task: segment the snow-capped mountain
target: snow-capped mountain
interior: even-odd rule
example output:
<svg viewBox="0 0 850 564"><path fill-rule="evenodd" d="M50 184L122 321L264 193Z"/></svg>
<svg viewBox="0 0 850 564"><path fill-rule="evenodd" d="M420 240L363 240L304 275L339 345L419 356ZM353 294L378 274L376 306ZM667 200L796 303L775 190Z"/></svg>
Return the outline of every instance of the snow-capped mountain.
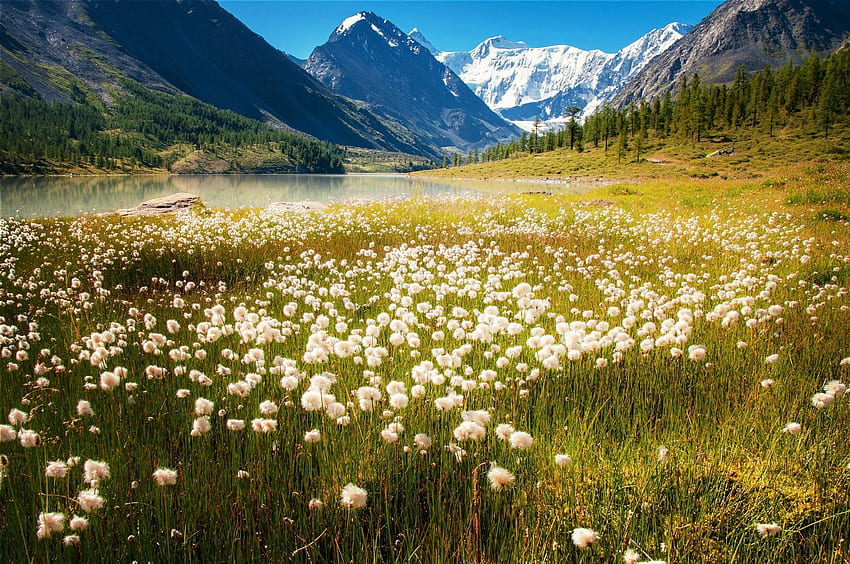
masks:
<svg viewBox="0 0 850 564"><path fill-rule="evenodd" d="M422 148L429 147L431 153L481 148L512 139L519 135L519 130L495 113L461 81L453 71L433 57L429 51L390 22L370 12L361 12L343 20L325 44L316 48L304 64L304 69L335 92L366 104L370 111L389 121L400 124L415 134L414 144Z"/></svg>
<svg viewBox="0 0 850 564"><path fill-rule="evenodd" d="M666 50L688 32L691 26L681 23L672 23L662 28L653 30L634 42L615 53L608 53L598 50L585 50L567 45L533 47L498 36L487 39L469 52L440 52L416 28L408 35L431 52L436 58L450 68L491 108L505 118L527 128L536 117L549 126L565 121L565 110L571 106L578 106L585 115L613 96L653 58Z"/></svg>

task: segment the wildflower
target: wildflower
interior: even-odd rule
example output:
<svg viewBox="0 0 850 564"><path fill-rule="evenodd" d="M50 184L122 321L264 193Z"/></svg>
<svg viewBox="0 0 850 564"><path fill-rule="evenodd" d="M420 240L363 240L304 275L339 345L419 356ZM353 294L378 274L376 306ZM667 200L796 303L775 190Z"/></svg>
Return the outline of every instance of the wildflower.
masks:
<svg viewBox="0 0 850 564"><path fill-rule="evenodd" d="M777 354L772 354L768 356L764 359L765 364L775 364L779 359L779 355Z"/></svg>
<svg viewBox="0 0 850 564"><path fill-rule="evenodd" d="M835 399L834 395L827 393L820 393L820 392L813 395L811 402L813 406L819 409L823 409L833 403Z"/></svg>
<svg viewBox="0 0 850 564"><path fill-rule="evenodd" d="M533 443L533 438L529 433L520 431L519 432L515 432L510 435L509 440L511 447L515 449L523 450L527 449L531 447Z"/></svg>
<svg viewBox="0 0 850 564"><path fill-rule="evenodd" d="M623 554L623 560L624 564L637 564L640 558L639 553L633 549L627 549Z"/></svg>
<svg viewBox="0 0 850 564"><path fill-rule="evenodd" d="M793 435L799 435L801 431L801 425L796 422L789 422L782 430L783 433L787 433Z"/></svg>
<svg viewBox="0 0 850 564"><path fill-rule="evenodd" d="M105 502L104 498L98 495L99 493L97 489L91 488L79 492L77 499L77 501L80 507L84 512L89 513L94 510L101 508Z"/></svg>
<svg viewBox="0 0 850 564"><path fill-rule="evenodd" d="M100 374L99 385L102 390L109 391L117 387L120 382L120 377L114 372L107 371Z"/></svg>
<svg viewBox="0 0 850 564"><path fill-rule="evenodd" d="M700 361L705 359L707 352L707 348L703 345L691 345L688 349L688 356L690 360L695 361Z"/></svg>
<svg viewBox="0 0 850 564"><path fill-rule="evenodd" d="M358 509L366 506L368 493L365 490L350 483L348 483L343 487L340 498L341 504L348 509Z"/></svg>
<svg viewBox="0 0 850 564"><path fill-rule="evenodd" d="M577 547L583 549L588 547L599 539L599 534L590 529L584 528L577 528L573 530L571 537L573 544Z"/></svg>
<svg viewBox="0 0 850 564"><path fill-rule="evenodd" d="M261 414L268 417L269 416L276 414L278 410L278 406L273 402L267 400L261 403L260 403L259 407Z"/></svg>
<svg viewBox="0 0 850 564"><path fill-rule="evenodd" d="M838 380L831 380L826 383L823 388L826 394L830 394L836 397L842 397L846 392L847 386L842 382Z"/></svg>
<svg viewBox="0 0 850 564"><path fill-rule="evenodd" d="M202 397L196 399L194 406L194 411L196 415L201 416L208 415L212 412L214 408L214 404L213 402Z"/></svg>
<svg viewBox="0 0 850 564"><path fill-rule="evenodd" d="M51 512L47 513L43 512L38 515L38 520L37 539L43 539L49 537L54 532L61 532L64 528L65 514L58 512Z"/></svg>
<svg viewBox="0 0 850 564"><path fill-rule="evenodd" d="M78 415L82 417L83 416L90 416L94 415L94 411L91 407L90 402L86 400L79 400L76 406L76 410Z"/></svg>
<svg viewBox="0 0 850 564"><path fill-rule="evenodd" d="M502 440L508 440L515 430L512 425L506 424L499 424L496 428L495 432L497 437Z"/></svg>
<svg viewBox="0 0 850 564"><path fill-rule="evenodd" d="M767 523L756 523L755 527L758 533L763 537L774 536L782 530L781 526L775 523L765 524Z"/></svg>
<svg viewBox="0 0 850 564"><path fill-rule="evenodd" d="M17 437L17 432L12 426L8 425L0 425L0 442L14 441Z"/></svg>
<svg viewBox="0 0 850 564"><path fill-rule="evenodd" d="M86 518L76 515L74 515L69 522L69 528L74 531L80 531L84 530L88 526L88 522Z"/></svg>
<svg viewBox="0 0 850 564"><path fill-rule="evenodd" d="M247 479L251 476L250 475L247 471L243 470L239 470L236 475L237 479Z"/></svg>
<svg viewBox="0 0 850 564"><path fill-rule="evenodd" d="M21 425L27 421L28 415L27 413L16 408L10 410L8 416L8 420L11 425L16 426Z"/></svg>
<svg viewBox="0 0 850 564"><path fill-rule="evenodd" d="M83 468L84 472L83 473L84 481L94 487L101 481L110 476L110 470L109 466L106 462L89 459L85 461Z"/></svg>
<svg viewBox="0 0 850 564"><path fill-rule="evenodd" d="M432 443L431 439L425 434L419 433L414 436L414 444L419 448L423 450L427 450L431 447Z"/></svg>
<svg viewBox="0 0 850 564"><path fill-rule="evenodd" d="M669 449L663 445L658 447L657 452L657 461L660 463L665 461L669 456Z"/></svg>
<svg viewBox="0 0 850 564"><path fill-rule="evenodd" d="M269 433L273 432L277 430L277 421L272 419L268 419L256 418L251 421L252 430L258 433Z"/></svg>
<svg viewBox="0 0 850 564"><path fill-rule="evenodd" d="M240 431L244 429L245 425L245 421L238 419L228 419L226 422L226 426L227 430L232 431Z"/></svg>
<svg viewBox="0 0 850 564"><path fill-rule="evenodd" d="M567 467L571 465L572 461L571 457L566 454L558 454L554 456L555 463L560 467Z"/></svg>
<svg viewBox="0 0 850 564"><path fill-rule="evenodd" d="M40 436L34 431L25 429L21 429L18 433L18 439L22 447L27 448L31 448L37 446L40 442Z"/></svg>
<svg viewBox="0 0 850 564"><path fill-rule="evenodd" d="M317 429L313 429L305 433L304 440L309 443L313 443L317 442L321 440L321 432Z"/></svg>
<svg viewBox="0 0 850 564"><path fill-rule="evenodd" d="M494 464L487 474L487 477L493 490L498 490L514 481L515 477L511 472L504 468Z"/></svg>
<svg viewBox="0 0 850 564"><path fill-rule="evenodd" d="M190 390L186 389L178 389L175 394L178 399L183 399L191 395L191 394Z"/></svg>
<svg viewBox="0 0 850 564"><path fill-rule="evenodd" d="M773 379L765 379L760 381L760 383L761 387L766 388L770 388L774 386L775 384L775 380Z"/></svg>
<svg viewBox="0 0 850 564"><path fill-rule="evenodd" d="M64 546L76 546L80 544L80 539L79 535L73 534L72 535L68 535L63 538L63 542Z"/></svg>
<svg viewBox="0 0 850 564"><path fill-rule="evenodd" d="M486 435L486 429L479 424L473 421L463 421L459 426L454 429L453 435L458 441L465 440L482 440Z"/></svg>
<svg viewBox="0 0 850 564"><path fill-rule="evenodd" d="M176 482L178 474L176 470L165 468L157 468L153 473L153 477L157 484L157 485L162 486L174 485Z"/></svg>
<svg viewBox="0 0 850 564"><path fill-rule="evenodd" d="M45 470L45 476L53 478L63 478L66 476L68 468L67 464L61 460L57 460L48 463Z"/></svg>
<svg viewBox="0 0 850 564"><path fill-rule="evenodd" d="M208 432L211 428L211 424L208 416L197 417L193 422L192 429L190 435L194 437L200 436Z"/></svg>
<svg viewBox="0 0 850 564"><path fill-rule="evenodd" d="M317 511L322 509L324 507L324 503L319 499L315 498L312 498L308 503L308 508L313 511Z"/></svg>

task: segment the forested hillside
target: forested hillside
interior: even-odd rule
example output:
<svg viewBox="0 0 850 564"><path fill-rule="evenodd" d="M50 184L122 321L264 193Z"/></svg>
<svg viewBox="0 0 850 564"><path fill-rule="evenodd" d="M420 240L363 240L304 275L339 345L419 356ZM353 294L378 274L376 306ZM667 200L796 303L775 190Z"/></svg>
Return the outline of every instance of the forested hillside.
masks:
<svg viewBox="0 0 850 564"><path fill-rule="evenodd" d="M80 83L72 82L69 88L74 102L49 104L39 99L13 93L0 96L0 172L8 174L39 174L77 170L83 172L130 172L142 170L169 170L190 154L202 154L218 162L218 172L343 172L341 150L331 144L277 129L227 110L222 110L189 97L152 91L128 80L122 83L123 91L117 93L113 106L108 107L89 94ZM185 172L203 172L190 169Z"/></svg>

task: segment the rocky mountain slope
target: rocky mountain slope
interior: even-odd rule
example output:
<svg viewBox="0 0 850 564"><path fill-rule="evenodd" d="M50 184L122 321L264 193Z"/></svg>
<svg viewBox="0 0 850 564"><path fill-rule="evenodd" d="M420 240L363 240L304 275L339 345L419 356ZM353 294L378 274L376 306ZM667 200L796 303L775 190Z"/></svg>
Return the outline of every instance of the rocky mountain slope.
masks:
<svg viewBox="0 0 850 564"><path fill-rule="evenodd" d="M535 118L554 124L565 121L565 110L571 106L576 106L588 113L613 95L653 58L667 49L689 31L690 25L673 22L663 28L653 30L616 53L606 53L599 50L585 50L566 45L533 48L522 42L513 42L502 36L490 37L470 52L440 52L415 28L409 35L434 54L436 58L454 70L466 84L494 110L503 117L527 126Z"/></svg>
<svg viewBox="0 0 850 564"><path fill-rule="evenodd" d="M850 33L850 3L845 0L728 0L703 19L694 29L669 49L657 57L632 79L615 100L621 104L637 99L653 97L673 87L682 75L689 76L698 73L702 82L730 82L741 65L752 71L761 70L767 66L780 67L790 61L798 63L813 52L824 55L838 48Z"/></svg>
<svg viewBox="0 0 850 564"><path fill-rule="evenodd" d="M335 92L365 103L371 111L386 119L394 121L415 132L422 142L436 149L465 151L471 148L480 148L517 137L519 130L504 121L470 90L454 72L434 58L431 53L388 21L370 12L361 12L348 18L339 25L327 42L314 50L304 65L305 70Z"/></svg>
<svg viewBox="0 0 850 564"><path fill-rule="evenodd" d="M399 124L385 123L359 104L333 93L214 2L209 0L153 1L87 0L3 0L0 24L0 51L2 58L4 92L12 89L50 101L68 101L75 95L69 86L77 81L93 96L109 106L117 92L122 91L121 81L129 79L153 90L186 94L213 105L339 144L407 152L421 152L416 136Z"/></svg>

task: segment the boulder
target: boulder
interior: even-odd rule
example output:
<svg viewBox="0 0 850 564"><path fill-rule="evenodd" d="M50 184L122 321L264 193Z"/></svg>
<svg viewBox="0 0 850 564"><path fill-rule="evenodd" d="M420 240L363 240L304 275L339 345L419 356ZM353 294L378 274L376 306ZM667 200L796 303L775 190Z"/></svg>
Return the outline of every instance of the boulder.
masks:
<svg viewBox="0 0 850 564"><path fill-rule="evenodd" d="M200 203L200 197L190 193L181 192L170 195L145 201L132 208L116 210L116 213L123 216L139 216L158 215L178 212L188 210Z"/></svg>

